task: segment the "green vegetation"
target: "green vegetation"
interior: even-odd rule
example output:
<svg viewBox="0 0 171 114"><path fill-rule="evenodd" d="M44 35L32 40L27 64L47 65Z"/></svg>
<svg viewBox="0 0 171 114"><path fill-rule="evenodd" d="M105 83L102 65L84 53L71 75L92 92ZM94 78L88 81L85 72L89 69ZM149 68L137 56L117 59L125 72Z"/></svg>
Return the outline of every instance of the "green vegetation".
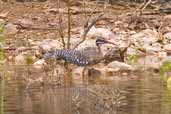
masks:
<svg viewBox="0 0 171 114"><path fill-rule="evenodd" d="M136 54L134 55L128 55L127 58L127 63L129 64L133 64L137 59L137 55Z"/></svg>
<svg viewBox="0 0 171 114"><path fill-rule="evenodd" d="M164 76L165 73L167 73L171 72L171 62L169 61L165 61L161 64L163 65L160 67L160 75L163 76Z"/></svg>
<svg viewBox="0 0 171 114"><path fill-rule="evenodd" d="M171 75L167 80L167 87L170 91L171 89Z"/></svg>
<svg viewBox="0 0 171 114"><path fill-rule="evenodd" d="M160 75L162 80L166 80L166 84L168 89L171 90L171 74L170 76L171 70L171 61L167 61L163 62L161 67L160 68Z"/></svg>
<svg viewBox="0 0 171 114"><path fill-rule="evenodd" d="M0 23L0 33L2 33L4 29L4 24L2 23Z"/></svg>
<svg viewBox="0 0 171 114"><path fill-rule="evenodd" d="M29 65L33 63L33 59L31 55L29 54L25 55L24 57L27 65Z"/></svg>

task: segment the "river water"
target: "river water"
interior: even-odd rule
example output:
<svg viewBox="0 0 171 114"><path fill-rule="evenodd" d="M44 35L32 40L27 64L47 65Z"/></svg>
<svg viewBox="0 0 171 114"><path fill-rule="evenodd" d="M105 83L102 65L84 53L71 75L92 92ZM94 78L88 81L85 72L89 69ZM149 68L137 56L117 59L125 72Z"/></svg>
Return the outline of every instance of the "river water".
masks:
<svg viewBox="0 0 171 114"><path fill-rule="evenodd" d="M96 83L85 85L81 85L59 86L44 86L40 87L34 86L36 87L27 88L20 83L17 79L9 80L6 78L0 81L0 114L171 114L171 91L167 89L165 85L161 80L159 74L147 73L143 73L139 74L135 74L137 78L128 78L118 79L110 82L106 84L96 84ZM10 77L10 75L7 76Z"/></svg>

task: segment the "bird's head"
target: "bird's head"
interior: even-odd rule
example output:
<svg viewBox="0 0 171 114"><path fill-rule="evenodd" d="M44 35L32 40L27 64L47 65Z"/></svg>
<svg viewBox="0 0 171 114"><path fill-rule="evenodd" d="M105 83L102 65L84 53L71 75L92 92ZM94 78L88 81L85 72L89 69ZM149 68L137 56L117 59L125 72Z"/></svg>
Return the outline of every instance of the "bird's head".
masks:
<svg viewBox="0 0 171 114"><path fill-rule="evenodd" d="M98 46L104 44L109 44L116 45L116 44L107 40L102 37L97 37L96 42L97 47Z"/></svg>

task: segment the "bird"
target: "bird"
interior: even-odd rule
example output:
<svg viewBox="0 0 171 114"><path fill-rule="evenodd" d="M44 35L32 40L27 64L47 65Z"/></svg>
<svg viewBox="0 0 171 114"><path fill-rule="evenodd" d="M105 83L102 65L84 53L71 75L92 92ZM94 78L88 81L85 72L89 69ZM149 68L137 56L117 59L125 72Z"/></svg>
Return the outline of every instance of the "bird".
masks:
<svg viewBox="0 0 171 114"><path fill-rule="evenodd" d="M94 65L102 61L104 58L103 54L101 50L101 46L104 44L109 44L116 45L116 43L111 42L102 37L97 37L95 42L96 46L97 47L88 47L82 50L65 49L57 49L53 51L45 53L43 56L44 61L45 60L52 59L62 59L66 61L67 63L71 63L79 66L87 66Z"/></svg>

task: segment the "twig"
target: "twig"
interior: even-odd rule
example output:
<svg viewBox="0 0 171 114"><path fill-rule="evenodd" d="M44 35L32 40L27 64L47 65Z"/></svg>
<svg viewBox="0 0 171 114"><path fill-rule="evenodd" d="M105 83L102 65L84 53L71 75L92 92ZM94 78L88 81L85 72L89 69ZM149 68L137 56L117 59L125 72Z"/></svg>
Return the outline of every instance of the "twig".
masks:
<svg viewBox="0 0 171 114"><path fill-rule="evenodd" d="M91 12L89 17L87 19L85 24L84 25L84 26L87 25L90 19L94 13L97 8L97 0L94 8Z"/></svg>
<svg viewBox="0 0 171 114"><path fill-rule="evenodd" d="M103 11L104 13L107 8L108 3L109 5L110 0L106 0L106 1L104 4Z"/></svg>
<svg viewBox="0 0 171 114"><path fill-rule="evenodd" d="M14 51L18 49L16 48L5 47L3 48L2 49L2 50L9 51ZM18 51L22 51L33 50L35 48L28 47L26 48L25 48L21 50Z"/></svg>
<svg viewBox="0 0 171 114"><path fill-rule="evenodd" d="M71 11L70 4L70 0L68 0L67 4L68 12L68 36L67 45L67 49L71 48L70 47L70 43L71 33Z"/></svg>
<svg viewBox="0 0 171 114"><path fill-rule="evenodd" d="M142 12L152 1L153 0L149 0L145 3L143 3L145 4L140 7L141 11Z"/></svg>
<svg viewBox="0 0 171 114"><path fill-rule="evenodd" d="M110 1L108 0L105 4L103 9L103 13L101 13L97 16L91 19L91 18L93 14L97 8L98 4L98 1L96 1L96 3L95 7L92 11L90 15L87 19L84 25L84 29L83 33L81 37L82 39L79 43L75 45L73 49L76 49L79 45L85 41L87 34L95 23L104 15L105 11L106 7L107 9L107 3ZM84 3L85 5L85 0Z"/></svg>
<svg viewBox="0 0 171 114"><path fill-rule="evenodd" d="M96 6L95 4L96 7L91 11L90 15L86 20L86 22L84 24L84 29L83 33L81 37L82 39L79 43L75 45L73 49L76 49L79 45L85 41L86 37L87 34L93 25L94 25L98 18L97 17L92 19L90 23L90 20L97 7L97 0L96 2ZM85 9L85 0L84 2L84 11ZM100 17L102 16L100 15L99 15ZM86 17L86 12L85 15ZM96 20L96 18L97 18L97 19ZM94 20L94 21L93 22L93 20Z"/></svg>
<svg viewBox="0 0 171 114"><path fill-rule="evenodd" d="M160 25L157 30L158 31L159 41L162 41L163 40L163 36L161 31L162 25L163 27L163 22L161 20Z"/></svg>
<svg viewBox="0 0 171 114"><path fill-rule="evenodd" d="M62 42L64 50L65 48L65 44L64 37L62 24L63 22L61 13L58 14L59 28L59 30L58 31L60 35ZM57 7L59 13L60 3L60 0L58 0L58 7L57 5L58 9Z"/></svg>
<svg viewBox="0 0 171 114"><path fill-rule="evenodd" d="M83 10L85 18L87 17L86 6L86 0L83 0Z"/></svg>
<svg viewBox="0 0 171 114"><path fill-rule="evenodd" d="M28 26L23 25L19 23L16 22L13 24L17 25L18 29L26 29L31 30L29 29L40 30L58 30L58 28L52 28L42 27Z"/></svg>
<svg viewBox="0 0 171 114"><path fill-rule="evenodd" d="M86 38L87 34L91 28L96 22L97 21L104 15L102 12L101 14L97 16L90 20L89 17L84 26L84 30L82 36L81 35L82 40L77 44L75 45L73 49L75 49L82 43L83 43ZM89 23L89 21L90 21L90 22Z"/></svg>
<svg viewBox="0 0 171 114"><path fill-rule="evenodd" d="M15 48L3 48L0 50L11 51L15 51L17 49Z"/></svg>

